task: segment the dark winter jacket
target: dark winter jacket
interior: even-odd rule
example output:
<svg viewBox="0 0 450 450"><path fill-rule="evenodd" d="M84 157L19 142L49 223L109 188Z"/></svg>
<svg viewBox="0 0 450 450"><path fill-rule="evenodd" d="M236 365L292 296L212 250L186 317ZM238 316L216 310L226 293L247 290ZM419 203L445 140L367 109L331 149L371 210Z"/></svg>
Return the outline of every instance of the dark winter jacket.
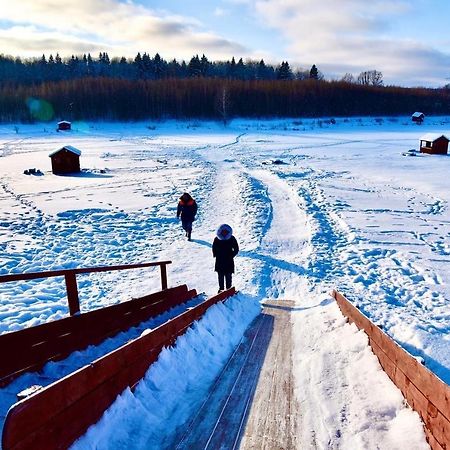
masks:
<svg viewBox="0 0 450 450"><path fill-rule="evenodd" d="M182 196L179 201L177 208L177 217L181 217L182 221L187 222L193 222L197 213L197 208L198 210L197 204L193 198L189 197L187 200Z"/></svg>
<svg viewBox="0 0 450 450"><path fill-rule="evenodd" d="M234 257L239 253L239 247L237 241L235 237L231 235L228 239L220 239L216 236L213 242L212 249L213 255L216 259L215 264L215 271L225 273L234 273Z"/></svg>

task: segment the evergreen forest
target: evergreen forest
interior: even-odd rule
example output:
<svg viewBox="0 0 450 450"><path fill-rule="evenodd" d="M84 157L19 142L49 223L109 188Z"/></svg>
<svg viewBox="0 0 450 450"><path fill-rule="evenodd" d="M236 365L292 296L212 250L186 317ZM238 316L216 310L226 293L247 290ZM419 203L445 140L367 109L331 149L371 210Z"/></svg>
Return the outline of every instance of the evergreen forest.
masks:
<svg viewBox="0 0 450 450"><path fill-rule="evenodd" d="M205 55L192 57L190 62L166 61L157 54L153 56L138 53L134 59L110 58L106 52L94 59L90 54L63 59L59 55L25 60L0 54L0 122L24 122L65 120L112 120L123 121L173 119L217 119L225 123L235 117L257 118L349 116L360 115L405 115L419 110L427 114L450 114L450 89L412 88L384 85L381 72L371 70L360 73L357 77L347 74L339 80L325 80L319 69L314 65L308 70L292 70L287 60L275 67L262 61L209 61Z"/></svg>

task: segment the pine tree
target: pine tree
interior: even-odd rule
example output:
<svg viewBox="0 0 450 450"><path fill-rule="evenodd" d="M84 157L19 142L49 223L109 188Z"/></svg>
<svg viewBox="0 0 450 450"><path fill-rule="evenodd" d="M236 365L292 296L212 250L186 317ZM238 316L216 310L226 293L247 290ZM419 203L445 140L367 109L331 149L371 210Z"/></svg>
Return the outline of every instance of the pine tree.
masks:
<svg viewBox="0 0 450 450"><path fill-rule="evenodd" d="M227 76L231 78L234 78L236 73L236 64L234 56L233 55L231 62L228 62L227 65Z"/></svg>
<svg viewBox="0 0 450 450"><path fill-rule="evenodd" d="M236 65L236 71L235 69L237 79L246 79L246 68L242 58L241 57Z"/></svg>
<svg viewBox="0 0 450 450"><path fill-rule="evenodd" d="M310 70L309 74L309 78L312 79L318 80L319 78L319 72L315 64L313 64Z"/></svg>
<svg viewBox="0 0 450 450"><path fill-rule="evenodd" d="M201 71L201 63L199 58L197 54L195 57L192 57L188 65L188 73L190 77L197 77L201 76L202 72Z"/></svg>
<svg viewBox="0 0 450 450"><path fill-rule="evenodd" d="M284 60L279 67L278 66L276 73L277 75L277 79L284 80L289 80L293 78L293 74L288 62L284 62Z"/></svg>

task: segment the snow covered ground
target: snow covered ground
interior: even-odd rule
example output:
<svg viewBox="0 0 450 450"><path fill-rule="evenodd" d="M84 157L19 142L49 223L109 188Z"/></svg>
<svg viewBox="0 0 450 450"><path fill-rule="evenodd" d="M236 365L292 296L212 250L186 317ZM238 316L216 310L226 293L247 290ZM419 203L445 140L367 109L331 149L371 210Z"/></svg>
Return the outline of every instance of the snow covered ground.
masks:
<svg viewBox="0 0 450 450"><path fill-rule="evenodd" d="M0 274L171 259L169 285L184 283L211 296L218 288L210 249L216 227L223 222L230 223L241 247L234 281L246 306L239 314L245 324L255 314L254 303L269 298L295 299L299 307L294 313L295 368L304 442L314 448L426 448L418 417L405 407L398 391L393 387L366 346L365 336L346 323L327 294L333 288L339 289L399 343L449 384L450 380L449 318L450 282L450 237L449 186L450 156L401 156L409 148L418 148L420 135L431 131L450 135L449 118L428 118L422 127L411 123L409 118L360 118L328 120L304 119L261 121L235 120L226 128L211 122L174 122L123 124L74 124L72 132L58 133L46 125L0 125ZM67 312L63 279L0 284L0 332L7 332L66 316ZM148 269L79 276L81 310L87 310L159 289L159 272ZM67 143L81 150L82 173L77 176L52 176L48 154ZM187 242L175 217L177 198L186 190L199 202L199 215L194 225L193 242ZM160 442L169 442L171 431L177 424L168 422ZM39 168L43 175L24 175L24 169ZM130 431L137 427L132 416L127 423ZM120 400L125 406L130 401L128 392ZM90 431L90 446L99 445ZM140 436L147 444L154 437ZM238 330L229 341L239 338Z"/></svg>

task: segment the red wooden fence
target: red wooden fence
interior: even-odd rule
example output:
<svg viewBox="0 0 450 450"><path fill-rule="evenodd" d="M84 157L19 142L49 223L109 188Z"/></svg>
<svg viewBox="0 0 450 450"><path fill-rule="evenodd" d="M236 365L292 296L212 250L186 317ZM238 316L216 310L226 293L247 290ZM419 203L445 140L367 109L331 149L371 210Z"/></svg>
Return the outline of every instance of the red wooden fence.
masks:
<svg viewBox="0 0 450 450"><path fill-rule="evenodd" d="M5 421L2 439L2 450L22 449L47 450L67 448L93 424L98 421L104 412L121 392L128 387L133 389L138 382L144 375L151 363L156 361L163 347L170 345L196 320L200 318L210 306L235 294L234 287L207 300L156 328L149 333L130 342L68 376L60 380L14 405L9 411Z"/></svg>
<svg viewBox="0 0 450 450"><path fill-rule="evenodd" d="M95 345L107 338L158 315L179 304L183 303L197 295L195 290L188 290L187 285L182 285L139 298L51 322L10 333L0 335L0 387L5 385L24 372L37 371L48 361L64 359L75 350L80 350L90 345Z"/></svg>
<svg viewBox="0 0 450 450"><path fill-rule="evenodd" d="M334 290L332 294L344 315L360 329L364 330L368 336L373 351L378 358L385 372L401 391L411 408L418 412L422 419L428 442L433 450L450 450L450 387L403 349L378 327L365 316L341 294Z"/></svg>
<svg viewBox="0 0 450 450"><path fill-rule="evenodd" d="M67 297L68 301L70 315L76 315L80 310L78 292L76 277L77 274L83 274L99 272L133 269L156 266L160 266L161 282L161 289L163 290L167 289L167 271L166 266L172 262L170 261L162 261L158 262L153 262L128 265L108 266L93 267L89 268L67 269L29 273L4 275L0 276L0 283L6 282L26 280L65 276L65 280Z"/></svg>

